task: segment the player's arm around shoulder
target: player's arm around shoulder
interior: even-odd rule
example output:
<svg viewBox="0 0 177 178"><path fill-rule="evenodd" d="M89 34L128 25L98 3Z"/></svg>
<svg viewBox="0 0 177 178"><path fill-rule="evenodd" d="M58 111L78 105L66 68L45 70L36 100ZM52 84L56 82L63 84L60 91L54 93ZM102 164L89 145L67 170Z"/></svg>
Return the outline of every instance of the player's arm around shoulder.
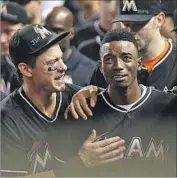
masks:
<svg viewBox="0 0 177 178"><path fill-rule="evenodd" d="M92 116L93 114L87 103L87 99L91 100L90 101L90 106L94 108L97 102L97 96L101 89L96 86L91 85L89 86L83 87L83 88L79 90L76 94L73 95L71 102L67 108L64 115L65 119L69 118L68 117L68 113L71 112L71 113L74 118L74 119L78 119L80 115L80 117L86 120L87 118L87 116Z"/></svg>

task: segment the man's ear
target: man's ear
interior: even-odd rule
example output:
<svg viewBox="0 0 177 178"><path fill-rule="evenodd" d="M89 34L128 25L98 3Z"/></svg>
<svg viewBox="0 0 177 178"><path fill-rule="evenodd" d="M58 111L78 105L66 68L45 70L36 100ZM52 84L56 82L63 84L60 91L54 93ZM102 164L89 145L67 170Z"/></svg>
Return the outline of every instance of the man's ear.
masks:
<svg viewBox="0 0 177 178"><path fill-rule="evenodd" d="M162 12L160 13L156 16L156 23L158 28L161 28L162 24L163 25L165 21L165 14Z"/></svg>
<svg viewBox="0 0 177 178"><path fill-rule="evenodd" d="M19 63L18 68L21 73L25 76L28 77L32 77L32 72L31 67L30 67L25 63Z"/></svg>
<svg viewBox="0 0 177 178"><path fill-rule="evenodd" d="M138 67L137 65L137 69L139 72L142 68L143 63L142 62L142 57L141 57L139 58L138 59L137 63Z"/></svg>
<svg viewBox="0 0 177 178"><path fill-rule="evenodd" d="M102 60L99 60L98 63L99 68L101 72L102 73L103 73L102 64Z"/></svg>

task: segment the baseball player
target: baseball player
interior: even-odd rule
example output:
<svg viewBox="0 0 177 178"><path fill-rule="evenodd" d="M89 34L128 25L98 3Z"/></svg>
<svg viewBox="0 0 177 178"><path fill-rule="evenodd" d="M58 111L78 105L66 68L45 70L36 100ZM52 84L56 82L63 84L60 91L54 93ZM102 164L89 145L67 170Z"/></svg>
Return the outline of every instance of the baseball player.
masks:
<svg viewBox="0 0 177 178"><path fill-rule="evenodd" d="M94 109L92 109L93 116L84 121L80 118L77 122L73 122L71 127L75 127L75 135L73 130L72 133L71 140L79 140L78 146L84 140L90 129L95 129L99 137L94 140L96 142L117 135L125 140L125 149L124 160L120 160L115 163L87 170L87 174L90 176L104 176L108 177L127 176L127 177L132 176L134 177L139 176L176 176L176 119L177 113L176 108L177 100L176 95L166 92L162 92L142 85L138 85L137 76L137 72L140 68L140 61L138 57L138 46L136 40L130 33L125 30L111 30L104 35L100 51L101 60L100 63L100 69L104 76L108 86L102 93L98 95L97 103ZM73 143L71 149L79 147ZM81 160L84 159L81 155Z"/></svg>

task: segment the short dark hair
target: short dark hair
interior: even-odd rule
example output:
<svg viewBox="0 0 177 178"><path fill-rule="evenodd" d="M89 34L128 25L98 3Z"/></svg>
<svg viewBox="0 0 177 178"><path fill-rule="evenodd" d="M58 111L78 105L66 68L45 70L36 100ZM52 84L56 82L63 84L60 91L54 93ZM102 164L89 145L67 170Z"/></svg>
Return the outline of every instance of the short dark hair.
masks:
<svg viewBox="0 0 177 178"><path fill-rule="evenodd" d="M105 34L101 43L101 46L106 43L113 41L128 41L133 43L138 50L138 46L136 40L132 34L125 29L113 29L111 30L110 30Z"/></svg>
<svg viewBox="0 0 177 178"><path fill-rule="evenodd" d="M29 60L28 58L29 61L23 63L29 64L28 65L32 68L34 68L36 63L36 58L38 57L29 57L32 59ZM20 84L24 83L23 82L23 76L19 69L18 70L18 66L16 66L17 70L17 77Z"/></svg>

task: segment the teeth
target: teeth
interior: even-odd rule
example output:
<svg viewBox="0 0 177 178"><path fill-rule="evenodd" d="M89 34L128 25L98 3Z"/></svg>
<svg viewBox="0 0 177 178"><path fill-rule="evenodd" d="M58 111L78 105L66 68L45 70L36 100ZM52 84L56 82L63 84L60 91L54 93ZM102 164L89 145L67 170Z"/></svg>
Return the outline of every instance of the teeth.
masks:
<svg viewBox="0 0 177 178"><path fill-rule="evenodd" d="M61 77L57 77L56 80L61 80L63 76L59 76Z"/></svg>

